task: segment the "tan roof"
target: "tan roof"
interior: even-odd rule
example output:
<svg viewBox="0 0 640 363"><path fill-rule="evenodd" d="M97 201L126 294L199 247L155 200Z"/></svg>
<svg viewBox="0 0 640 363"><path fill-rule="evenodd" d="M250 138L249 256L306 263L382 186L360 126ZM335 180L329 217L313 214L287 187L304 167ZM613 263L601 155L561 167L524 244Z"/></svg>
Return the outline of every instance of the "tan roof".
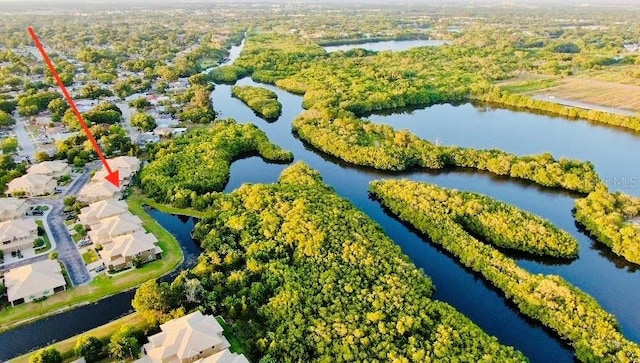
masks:
<svg viewBox="0 0 640 363"><path fill-rule="evenodd" d="M99 169L90 180L94 183L104 181L107 175L108 177L108 172L104 169ZM113 168L113 170L118 169L119 173L119 179L121 183L124 179L128 178L133 174L128 169L122 168Z"/></svg>
<svg viewBox="0 0 640 363"><path fill-rule="evenodd" d="M18 299L23 298L40 293L46 290L51 290L57 287L67 285L62 274L60 265L57 261L49 260L45 260L40 262L36 262L32 264L16 268L9 271L4 275L5 285L7 288L7 293L10 301L14 301Z"/></svg>
<svg viewBox="0 0 640 363"><path fill-rule="evenodd" d="M108 199L109 200L104 200L90 204L88 207L82 208L81 212L78 216L80 221L84 224L96 223L98 220L122 214L128 212L128 207L125 201Z"/></svg>
<svg viewBox="0 0 640 363"><path fill-rule="evenodd" d="M249 361L244 355L240 354L233 353L227 349L225 349L210 356L205 358L194 361L194 363L249 363Z"/></svg>
<svg viewBox="0 0 640 363"><path fill-rule="evenodd" d="M140 166L140 161L138 158L130 156L120 156L110 159L108 159L108 163L111 168L125 168L132 171L137 171Z"/></svg>
<svg viewBox="0 0 640 363"><path fill-rule="evenodd" d="M64 171L68 166L68 162L61 160L57 160L53 161L45 161L34 165L29 168L28 171L29 174L44 174L46 175L54 173L58 173Z"/></svg>
<svg viewBox="0 0 640 363"><path fill-rule="evenodd" d="M104 249L100 253L101 257L110 261L121 256L124 258L135 256L140 253L158 248L156 245L158 241L154 235L143 231L138 231L136 232L116 237L112 239L111 243L103 245Z"/></svg>
<svg viewBox="0 0 640 363"><path fill-rule="evenodd" d="M100 223L93 227L91 231L89 231L89 235L92 240L97 243L105 243L115 237L139 231L143 231L142 222L138 217L133 215L130 213L125 213L123 214L106 218L100 221Z"/></svg>
<svg viewBox="0 0 640 363"><path fill-rule="evenodd" d="M120 190L109 182L105 180L98 182L92 182L87 184L82 188L78 194L80 199L98 199L106 197L112 197Z"/></svg>
<svg viewBox="0 0 640 363"><path fill-rule="evenodd" d="M38 189L38 187L42 187L47 185L53 180L52 176L41 174L26 174L22 176L15 179L8 183L8 190L11 191L17 190Z"/></svg>
<svg viewBox="0 0 640 363"><path fill-rule="evenodd" d="M0 241L10 241L16 239L21 239L26 238L33 234L37 229L37 225L33 219L14 219L16 220L11 220L0 222Z"/></svg>
<svg viewBox="0 0 640 363"><path fill-rule="evenodd" d="M148 357L155 362L180 361L196 356L201 352L214 347L218 347L221 349L227 348L230 344L222 334L223 329L213 316L205 315L198 311L183 317L166 322L160 326L162 332L149 337L149 343L145 347Z"/></svg>
<svg viewBox="0 0 640 363"><path fill-rule="evenodd" d="M5 213L15 211L20 209L26 204L26 200L25 199L13 198L0 198L0 216L4 215Z"/></svg>

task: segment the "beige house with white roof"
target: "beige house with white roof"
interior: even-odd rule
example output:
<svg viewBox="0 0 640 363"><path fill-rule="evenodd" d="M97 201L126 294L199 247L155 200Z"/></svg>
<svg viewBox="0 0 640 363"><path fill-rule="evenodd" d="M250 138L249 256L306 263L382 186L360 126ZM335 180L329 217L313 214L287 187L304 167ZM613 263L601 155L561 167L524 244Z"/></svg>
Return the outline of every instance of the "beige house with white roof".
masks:
<svg viewBox="0 0 640 363"><path fill-rule="evenodd" d="M203 315L199 310L188 315L172 320L160 325L162 332L149 337L149 343L144 345L144 356L137 362L170 363L190 363L213 355L228 348L230 344L222 334L223 329L212 315Z"/></svg>
<svg viewBox="0 0 640 363"><path fill-rule="evenodd" d="M98 182L92 182L87 184L82 188L78 194L77 199L82 202L87 203L93 203L104 200L111 199L120 199L121 195L120 189L116 187L112 184L105 180Z"/></svg>
<svg viewBox="0 0 640 363"><path fill-rule="evenodd" d="M111 270L120 270L129 267L133 267L135 258L138 258L141 263L152 261L161 257L162 251L157 245L158 241L154 235L143 231L138 231L133 233L120 236L113 238L110 243L103 244L103 248L100 252L100 255L107 267Z"/></svg>
<svg viewBox="0 0 640 363"><path fill-rule="evenodd" d="M107 162L112 170L119 170L119 180L121 186L127 186L131 181L140 168L140 162L138 158L129 156L122 156L111 159L107 159ZM99 182L105 179L108 174L107 170L103 168L95 173L91 180L93 182Z"/></svg>
<svg viewBox="0 0 640 363"><path fill-rule="evenodd" d="M64 175L71 174L71 168L66 161L60 160L56 160L54 161L45 161L34 165L29 168L27 172L30 174L38 174L51 176L52 178L57 179Z"/></svg>
<svg viewBox="0 0 640 363"><path fill-rule="evenodd" d="M24 195L28 197L39 196L53 194L57 185L56 181L50 175L34 174L27 174L12 180L8 183L8 187L6 193L7 196L12 195L16 196L20 195Z"/></svg>
<svg viewBox="0 0 640 363"><path fill-rule="evenodd" d="M129 212L126 202L119 200L108 199L90 204L89 206L81 209L81 213L77 216L82 224L88 227L96 225L103 219L123 214Z"/></svg>
<svg viewBox="0 0 640 363"><path fill-rule="evenodd" d="M15 219L21 218L28 210L28 206L26 200L22 199L14 198L0 198L0 222Z"/></svg>
<svg viewBox="0 0 640 363"><path fill-rule="evenodd" d="M5 273L4 278L4 284L7 289L7 293L9 301L13 306L17 305L54 294L54 293L66 290L66 282L61 269L59 262L52 260L45 260L40 262L36 262L31 264L13 269Z"/></svg>
<svg viewBox="0 0 640 363"><path fill-rule="evenodd" d="M123 213L125 214L118 215L103 219L88 232L89 237L94 243L98 243L104 245L111 242L116 237L125 235L141 231L144 231L140 218L129 213Z"/></svg>
<svg viewBox="0 0 640 363"><path fill-rule="evenodd" d="M32 248L34 240L38 237L37 230L37 225L33 219L14 219L9 221L0 222L0 249L6 254L14 251Z"/></svg>

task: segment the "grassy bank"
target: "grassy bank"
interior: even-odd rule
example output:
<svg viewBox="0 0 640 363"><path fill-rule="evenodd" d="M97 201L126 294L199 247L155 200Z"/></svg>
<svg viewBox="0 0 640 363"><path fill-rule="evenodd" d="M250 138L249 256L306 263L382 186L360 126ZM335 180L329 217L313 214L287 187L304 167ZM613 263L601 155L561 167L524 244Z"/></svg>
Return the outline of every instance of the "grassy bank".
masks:
<svg viewBox="0 0 640 363"><path fill-rule="evenodd" d="M84 335L92 335L102 340L106 340L123 326L141 326L146 324L143 318L137 314L133 313L109 323L59 342L53 344L49 346L58 350L63 357L72 357L75 355L74 350L77 339ZM33 353L31 352L10 360L11 363L29 363L29 358Z"/></svg>
<svg viewBox="0 0 640 363"><path fill-rule="evenodd" d="M152 217L145 212L143 205L146 201L134 194L127 200L130 211L141 219L146 230L156 236L163 251L163 258L146 264L141 267L115 277L100 276L87 285L75 288L52 296L41 302L30 303L0 311L0 333L25 323L67 310L79 305L91 303L124 290L133 288L148 280L159 277L173 270L181 263L183 256L180 246L175 237L158 224Z"/></svg>

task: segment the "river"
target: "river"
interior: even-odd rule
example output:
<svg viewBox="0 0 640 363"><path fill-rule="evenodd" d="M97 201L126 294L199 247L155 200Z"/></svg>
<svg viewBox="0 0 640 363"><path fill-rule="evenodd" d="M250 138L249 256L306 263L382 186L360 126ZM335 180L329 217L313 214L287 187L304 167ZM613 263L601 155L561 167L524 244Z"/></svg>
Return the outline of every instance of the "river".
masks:
<svg viewBox="0 0 640 363"><path fill-rule="evenodd" d="M501 343L514 346L535 362L573 362L573 352L557 336L521 314L478 275L465 268L427 239L386 213L379 204L368 197L367 188L369 181L384 178L408 178L454 188L482 193L545 217L577 238L580 244L580 258L569 262L544 259L533 260L513 254L519 265L532 272L558 274L593 297L608 311L616 315L623 333L630 339L640 343L640 275L637 268L618 258L585 235L576 225L571 212L576 194L540 187L531 183L494 176L487 173L463 171L411 171L400 173L383 172L351 165L313 150L292 135L291 122L301 111L301 97L287 93L273 86L261 85L276 92L283 106L282 114L276 122L267 122L258 117L240 101L231 97L229 85L217 85L212 94L214 108L224 117L232 117L241 122L251 122L263 129L272 141L293 152L296 160L302 160L320 172L324 179L339 194L369 215L433 281L436 287L434 298L447 302L466 315L488 333L497 337ZM640 137L630 132L586 122L478 105L466 104L455 106L444 104L421 109L403 110L369 117L373 122L387 123L397 128L406 128L423 137L444 144L455 144L471 147L496 147L518 154L551 152L557 157L564 156L592 161L611 188L640 196L640 163L631 161L631 156L640 154ZM92 323L84 322L80 308L49 319L60 319L57 324L47 324L48 319L0 335L0 347L11 347L12 352L5 356L13 356L25 351L14 347L15 342L28 338L38 346L55 334L58 340L71 336L59 332L65 324L72 326L76 333L113 319L131 309L125 293L88 307L93 311ZM233 163L226 193L245 183L274 183L286 165L265 163L260 157L249 157ZM154 217L184 243L194 222L180 224L178 218L152 210ZM122 312L113 313L108 310L117 304L123 305ZM239 85L256 85L249 78L238 81ZM31 339L33 333L43 339ZM13 340L4 338L11 333Z"/></svg>

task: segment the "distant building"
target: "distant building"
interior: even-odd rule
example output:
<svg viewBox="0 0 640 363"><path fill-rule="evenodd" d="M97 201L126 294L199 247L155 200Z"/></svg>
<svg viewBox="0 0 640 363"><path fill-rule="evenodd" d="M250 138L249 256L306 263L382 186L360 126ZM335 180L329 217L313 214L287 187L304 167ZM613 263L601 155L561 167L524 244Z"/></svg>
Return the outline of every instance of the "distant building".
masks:
<svg viewBox="0 0 640 363"><path fill-rule="evenodd" d="M0 222L6 221L8 220L21 218L28 210L28 205L24 199L12 198L0 198Z"/></svg>
<svg viewBox="0 0 640 363"><path fill-rule="evenodd" d="M28 249L33 247L33 243L38 236L37 231L37 225L33 219L12 219L0 223L0 248L5 254L20 250Z"/></svg>
<svg viewBox="0 0 640 363"><path fill-rule="evenodd" d="M57 184L53 177L48 175L34 174L30 173L12 180L8 183L8 187L6 193L7 197L11 195L16 196L24 195L29 197L46 195L54 193Z"/></svg>
<svg viewBox="0 0 640 363"><path fill-rule="evenodd" d="M50 176L55 179L57 179L64 175L71 174L71 168L66 161L58 160L53 161L46 161L33 165L26 171L30 174L37 174Z"/></svg>
<svg viewBox="0 0 640 363"><path fill-rule="evenodd" d="M161 332L149 337L149 343L144 345L144 356L137 362L162 363L170 362L181 363L204 362L235 363L248 363L245 357L227 353L219 354L229 348L230 344L223 335L223 328L212 315L205 315L197 311L186 316L169 321L161 325Z"/></svg>
<svg viewBox="0 0 640 363"><path fill-rule="evenodd" d="M51 295L66 289L66 282L61 269L59 262L52 260L46 260L13 269L5 273L4 278L4 284L7 289L7 294L9 302L14 306L18 305Z"/></svg>
<svg viewBox="0 0 640 363"><path fill-rule="evenodd" d="M130 267L133 267L135 259L139 259L141 263L152 261L162 257L162 250L157 246L158 240L154 235L143 231L139 231L113 238L109 243L103 244L103 248L100 252L100 255L107 267L111 270L119 270Z"/></svg>
<svg viewBox="0 0 640 363"><path fill-rule="evenodd" d="M91 227L100 223L101 220L129 212L126 202L119 200L115 200L109 199L90 204L89 206L81 209L81 212L78 217L81 223L87 227Z"/></svg>

